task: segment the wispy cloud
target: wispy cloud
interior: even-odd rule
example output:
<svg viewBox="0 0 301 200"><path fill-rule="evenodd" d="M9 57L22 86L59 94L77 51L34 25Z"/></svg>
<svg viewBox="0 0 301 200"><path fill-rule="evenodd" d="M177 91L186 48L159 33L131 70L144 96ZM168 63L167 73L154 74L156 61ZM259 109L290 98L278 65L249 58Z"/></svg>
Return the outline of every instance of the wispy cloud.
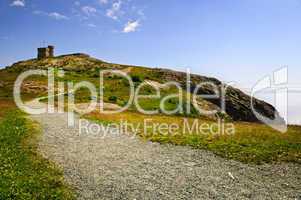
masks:
<svg viewBox="0 0 301 200"><path fill-rule="evenodd" d="M136 21L132 21L126 22L128 23L124 26L123 33L126 33L135 32L140 25L140 23L137 19Z"/></svg>
<svg viewBox="0 0 301 200"><path fill-rule="evenodd" d="M90 23L86 25L91 28L96 28L98 26L94 25L96 24Z"/></svg>
<svg viewBox="0 0 301 200"><path fill-rule="evenodd" d="M137 11L137 15L141 18L145 20L146 18L144 11L144 10L141 9Z"/></svg>
<svg viewBox="0 0 301 200"><path fill-rule="evenodd" d="M91 16L95 14L96 12L97 14L97 9L93 7L89 6L85 6L81 8L83 13L87 15L87 16Z"/></svg>
<svg viewBox="0 0 301 200"><path fill-rule="evenodd" d="M134 6L131 7L131 11L140 18L145 19L145 15L144 10L143 8L139 8L134 5Z"/></svg>
<svg viewBox="0 0 301 200"><path fill-rule="evenodd" d="M117 20L119 15L120 15L121 6L122 2L120 1L115 2L113 3L111 8L107 10L106 15L106 16L115 20Z"/></svg>
<svg viewBox="0 0 301 200"><path fill-rule="evenodd" d="M25 0L14 0L10 5L10 6L21 7L25 7Z"/></svg>
<svg viewBox="0 0 301 200"><path fill-rule="evenodd" d="M37 15L42 15L47 16L54 19L59 20L67 20L70 19L66 16L57 12L52 12L48 13L43 11L34 11L33 13Z"/></svg>
<svg viewBox="0 0 301 200"><path fill-rule="evenodd" d="M99 0L99 3L102 4L107 4L108 2L108 0Z"/></svg>
<svg viewBox="0 0 301 200"><path fill-rule="evenodd" d="M48 16L53 18L57 20L65 20L70 19L64 15L61 14L56 12L51 12L53 13L49 13Z"/></svg>
<svg viewBox="0 0 301 200"><path fill-rule="evenodd" d="M46 15L47 13L39 10L35 10L34 12L33 10L33 14L38 15Z"/></svg>

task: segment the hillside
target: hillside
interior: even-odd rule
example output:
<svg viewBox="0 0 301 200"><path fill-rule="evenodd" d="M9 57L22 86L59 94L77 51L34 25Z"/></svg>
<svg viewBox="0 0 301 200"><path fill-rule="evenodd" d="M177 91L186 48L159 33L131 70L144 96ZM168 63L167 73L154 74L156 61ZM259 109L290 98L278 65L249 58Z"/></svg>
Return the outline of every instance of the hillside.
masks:
<svg viewBox="0 0 301 200"><path fill-rule="evenodd" d="M166 115L161 110L156 114L151 116L141 113L134 104L125 112L114 114L104 114L96 110L82 117L102 125L118 124L124 120L136 127L141 125L140 129L131 133L145 140L166 144L171 144L209 150L222 157L248 163L254 163L259 164L269 162L295 162L300 163L300 126L288 126L288 131L283 134L265 125L258 122L250 108L250 97L238 89L229 86L226 95L226 113L221 112L218 106L220 101L214 100L197 98L197 105L206 110L215 109L219 111L214 115L207 115L201 114L191 105L191 113L185 110L187 104L191 102L192 97L191 92L197 84L210 81L220 87L222 82L214 78L191 74L191 89L187 89L185 84L186 74L166 69L160 69L118 64L111 63L96 59L84 54L73 54L38 60L34 59L18 62L0 71L0 119L7 107L13 107L13 99L12 92L15 79L23 71L30 69L46 69L50 67L66 70L63 77L55 76L55 83L64 82L65 90L70 82L77 83L83 81L87 81L95 85L98 92L100 88L99 71L106 69L117 69L129 74L133 81L136 89L142 83L147 84L141 90L140 94L149 95L155 94L154 86L160 88L160 98L139 98L139 105L145 110L152 111L159 109L161 100L169 95L178 93L178 88L164 85L168 81L177 81L182 87L184 112L178 112L172 115ZM125 105L129 99L129 84L126 79L109 73L104 79L104 103L105 109L114 109ZM21 95L24 100L47 96L47 77L41 76L32 76L25 80L21 89ZM272 105L260 100L255 100L255 108L269 118L277 117L278 113ZM75 94L75 102L77 107L84 108L91 99L89 91L85 89L79 89ZM159 131L156 127L146 128L143 121L150 118L153 124L178 125L180 132ZM173 110L180 105L178 98L170 99L164 102L164 107L168 110ZM207 86L199 89L198 94L212 94L213 89ZM190 128L196 123L198 127L187 133L185 126L185 119ZM216 128L216 125L229 127L225 133L223 129ZM217 124L219 118L224 118L226 123ZM210 129L201 130L203 124ZM65 107L71 105L66 102ZM230 129L232 124L235 129Z"/></svg>
<svg viewBox="0 0 301 200"><path fill-rule="evenodd" d="M128 73L134 80L135 84L138 84L144 81L151 81L162 84L169 81L175 81L181 84L182 88L187 92L192 93L197 84L208 82L213 83L221 89L222 82L214 78L207 77L194 74L191 75L191 89L186 89L186 75L185 73L164 69L142 67L110 63L97 59L93 58L88 55L79 53L77 54L64 55L51 58L42 59L40 60L34 59L18 62L6 68L2 73L8 73L16 75L21 72L30 69L46 69L51 67L65 70L65 74L64 81L79 81L86 80L96 84L99 88L98 77L99 71L105 69L117 69ZM218 113L219 116L225 115L228 119L230 118L235 121L259 122L251 110L251 98L240 90L230 86L226 91L225 99L226 103L226 114ZM106 101L112 101L114 95L114 102L118 104L123 105L128 101L128 85L118 78L110 77L106 77L105 98ZM279 114L273 106L261 100L255 99L254 104L256 110L263 115L271 119L278 118ZM198 105L203 108L208 110L214 108L219 107L221 103L219 99L204 99L198 98ZM142 104L147 109L154 109L159 107L159 101L150 101L146 99ZM202 87L198 90L198 94L214 94L213 88L208 85ZM80 95L77 99L79 102L88 100L88 93L84 91L79 91ZM163 90L163 96L170 94L176 89L174 88L170 88ZM166 106L171 109L175 108L178 102L167 102ZM145 93L152 94L152 87L144 89ZM191 115L195 116L199 115L197 111L194 108ZM5 88L5 80L0 83L0 88ZM213 118L217 116L208 116L207 117ZM186 98L184 102L188 102Z"/></svg>

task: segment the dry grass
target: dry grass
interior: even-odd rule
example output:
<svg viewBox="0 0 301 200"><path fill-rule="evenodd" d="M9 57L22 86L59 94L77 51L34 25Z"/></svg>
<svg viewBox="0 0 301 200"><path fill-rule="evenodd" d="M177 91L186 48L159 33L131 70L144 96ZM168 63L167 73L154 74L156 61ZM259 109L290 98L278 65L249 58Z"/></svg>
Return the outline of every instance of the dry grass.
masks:
<svg viewBox="0 0 301 200"><path fill-rule="evenodd" d="M6 100L0 99L0 119L2 119L7 111L12 109L16 107L15 103L11 100Z"/></svg>

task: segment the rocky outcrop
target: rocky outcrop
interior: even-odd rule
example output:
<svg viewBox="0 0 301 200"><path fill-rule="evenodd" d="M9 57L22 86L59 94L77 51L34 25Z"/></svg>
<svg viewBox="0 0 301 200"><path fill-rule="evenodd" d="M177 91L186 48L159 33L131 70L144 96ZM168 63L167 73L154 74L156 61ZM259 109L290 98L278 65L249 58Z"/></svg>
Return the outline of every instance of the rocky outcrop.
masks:
<svg viewBox="0 0 301 200"><path fill-rule="evenodd" d="M222 91L222 87L225 88L225 111L233 120L237 121L256 122L260 122L252 110L252 103L255 110L263 116L268 118L272 120L276 118L281 118L277 110L271 105L261 100L254 98L252 99L251 97L240 90L231 86L223 85L222 82L214 78L207 77L193 74L191 76L191 88L186 88L187 75L182 72L178 72L170 70L162 69L157 69L161 76L165 81L175 81L180 82L183 88L185 88L191 92L194 92L198 84L207 82L213 84L218 87L220 93ZM199 88L197 93L203 95L211 95L216 94L212 86L208 84L203 86ZM221 107L221 99L205 99L208 101L220 107Z"/></svg>

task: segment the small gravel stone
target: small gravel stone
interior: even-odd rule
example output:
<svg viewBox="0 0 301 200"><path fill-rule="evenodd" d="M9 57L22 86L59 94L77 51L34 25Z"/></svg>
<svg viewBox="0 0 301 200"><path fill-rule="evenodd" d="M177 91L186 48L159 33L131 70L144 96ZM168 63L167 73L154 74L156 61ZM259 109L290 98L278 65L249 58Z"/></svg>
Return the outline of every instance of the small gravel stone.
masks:
<svg viewBox="0 0 301 200"><path fill-rule="evenodd" d="M181 199L280 199L300 199L301 189L301 175L300 164L285 163L278 165L264 165L260 166L243 164L232 160L226 160L207 151L172 145L160 145L123 135L118 136L109 134L104 138L87 135L79 136L78 119L74 128L68 128L67 123L67 113L63 114L44 114L32 116L32 118L40 123L44 130L39 147L40 152L47 158L54 161L64 170L65 178L75 189L78 199L103 199ZM229 176L228 172L232 172L235 177L236 182Z"/></svg>

